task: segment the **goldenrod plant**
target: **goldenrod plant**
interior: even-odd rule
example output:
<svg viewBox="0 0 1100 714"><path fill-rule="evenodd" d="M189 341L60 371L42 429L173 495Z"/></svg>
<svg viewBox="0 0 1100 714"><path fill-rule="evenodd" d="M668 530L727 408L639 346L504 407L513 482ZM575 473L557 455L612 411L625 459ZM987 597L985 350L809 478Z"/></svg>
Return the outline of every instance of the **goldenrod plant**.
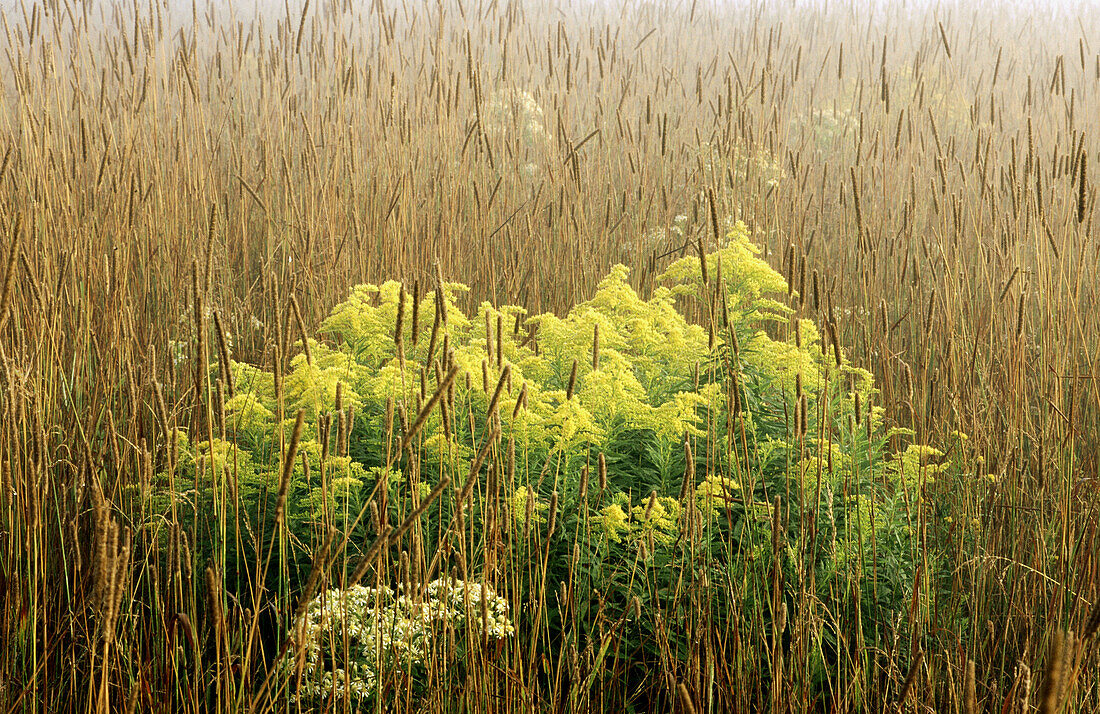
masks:
<svg viewBox="0 0 1100 714"><path fill-rule="evenodd" d="M946 560L920 544L919 524L930 507L929 488L951 464L934 448L915 445L893 454L886 443L905 435L886 432L871 373L852 366L838 345L830 351L812 321L796 318L784 300L787 282L760 257L745 225L737 222L714 252L673 262L648 300L629 287L627 268L617 265L591 296L561 317L483 303L468 317L456 305L466 286L446 282L416 304L400 282L357 286L278 376L235 361L231 366L236 394L224 404L227 439L191 446L186 434L177 431L173 475L155 478L146 512L152 527L175 514L197 523L195 548L205 557L224 556L228 583L255 582L246 572L286 524L285 541L266 577L289 597L306 585L311 541L339 532L348 558L395 527L412 537L389 540L400 574L393 589L382 570L375 586L334 590L308 606L305 619L286 623L297 652L295 695L368 698L395 686L425 691L424 660L450 615L440 614L439 589L453 580L425 581L447 566L444 554L458 550L463 581L480 572L495 593L488 613L496 623L515 604L515 621L491 627L494 637L518 633L511 646L520 650L546 638L590 648L607 643L593 637L615 612L609 655L618 661L617 684L596 673L592 685L626 687L647 702L661 699L645 682L652 667L685 667L695 656L702 612L708 628L724 631L805 616L818 620L808 674L821 688L852 643L883 647L891 638L913 639L903 614L940 586ZM221 529L216 492L228 488L248 530ZM323 630L345 637L347 653L335 664L313 643ZM708 302L707 328L686 318L687 302ZM380 627L399 632L407 644L379 645ZM292 465L280 460L293 429L297 458ZM516 578L538 560L531 579ZM219 476L199 486L204 472Z"/></svg>

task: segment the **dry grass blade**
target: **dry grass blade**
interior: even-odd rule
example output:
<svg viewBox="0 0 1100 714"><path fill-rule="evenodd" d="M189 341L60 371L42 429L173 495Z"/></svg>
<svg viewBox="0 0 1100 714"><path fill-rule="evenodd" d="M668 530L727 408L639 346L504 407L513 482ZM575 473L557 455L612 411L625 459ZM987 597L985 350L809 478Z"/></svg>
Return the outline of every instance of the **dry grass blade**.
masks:
<svg viewBox="0 0 1100 714"><path fill-rule="evenodd" d="M500 398L504 388L510 379L511 369L510 365L505 365L502 371L487 408L486 422L491 422L496 414Z"/></svg>
<svg viewBox="0 0 1100 714"><path fill-rule="evenodd" d="M415 438L431 413L438 404L461 370L458 365L453 365L433 394L420 410L416 418L405 433L397 453L401 453L406 450Z"/></svg>
<svg viewBox="0 0 1100 714"><path fill-rule="evenodd" d="M1062 685L1065 633L1061 630L1056 630L1050 640L1044 672L1044 678L1039 691L1039 704L1038 709L1041 714L1056 714L1059 710Z"/></svg>
<svg viewBox="0 0 1100 714"><path fill-rule="evenodd" d="M11 230L2 291L0 291L0 329L6 324L10 307L10 301L15 269L16 258L19 252L22 218L22 214L17 214Z"/></svg>
<svg viewBox="0 0 1100 714"><path fill-rule="evenodd" d="M976 689L976 663L972 660L968 660L966 669L964 685L964 712L967 714L977 714L978 709Z"/></svg>
<svg viewBox="0 0 1100 714"><path fill-rule="evenodd" d="M431 504L435 502L448 486L450 482L450 478L444 477L432 490L405 519L397 528L392 531L388 538L389 543L398 543L403 536L422 516L427 510Z"/></svg>
<svg viewBox="0 0 1100 714"><path fill-rule="evenodd" d="M907 675L897 697L897 701L899 708L904 706L905 702L917 679L920 673L920 669L924 659L924 651L919 651L911 664Z"/></svg>
<svg viewBox="0 0 1100 714"><path fill-rule="evenodd" d="M275 519L277 524L283 524L287 495L292 473L294 469L295 461L304 423L305 409L299 409L296 415L295 422L282 462L281 473L275 511Z"/></svg>

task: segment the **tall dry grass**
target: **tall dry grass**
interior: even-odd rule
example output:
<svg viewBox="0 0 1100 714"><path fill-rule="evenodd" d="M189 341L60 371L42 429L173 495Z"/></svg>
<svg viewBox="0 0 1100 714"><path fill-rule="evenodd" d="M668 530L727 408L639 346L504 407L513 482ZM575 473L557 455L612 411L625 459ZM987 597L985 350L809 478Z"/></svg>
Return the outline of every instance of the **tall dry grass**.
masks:
<svg viewBox="0 0 1100 714"><path fill-rule="evenodd" d="M948 513L959 566L942 610L918 625L930 631L950 622L956 647L883 664L877 653L855 653L875 663L862 691L839 688L838 709L884 704L900 692L910 710L992 710L1028 697L1048 712L1096 707L1089 636L1077 650L1061 630L1093 633L1097 586L1098 250L1094 230L1100 74L1100 15L1094 7L984 3L895 6L628 2L623 6L539 2L301 3L254 13L202 4L51 2L7 6L0 22L0 213L4 280L0 303L0 599L0 705L19 711L266 707L265 692L240 685L272 658L256 636L261 613L221 612L217 571L189 561L187 523L171 523L172 558L164 564L135 549L129 516L111 505L172 458L171 427L216 428L214 388L185 364L232 358L261 365L286 364L281 330L308 333L354 283L391 277L430 291L437 259L445 276L471 284L470 306L484 299L561 312L589 295L611 264L626 262L643 293L662 267L710 235L708 190L721 210L749 222L772 262L798 287L797 309L837 328L857 361L874 370L890 417L933 444L955 429L970 435L963 461L974 478L995 474L991 493L957 484ZM492 128L493 97L523 89L541 108L543 137ZM731 711L754 702L805 712L821 705L794 686L765 692L744 666L745 691L722 700ZM526 700L541 663L525 660L506 706L490 698L471 703L490 710L540 706L550 699ZM696 688L675 684L667 706L701 710ZM780 673L798 682L799 659L787 657ZM736 175L714 157L747 156ZM669 230L683 214L684 235ZM206 338L214 319L221 341Z"/></svg>

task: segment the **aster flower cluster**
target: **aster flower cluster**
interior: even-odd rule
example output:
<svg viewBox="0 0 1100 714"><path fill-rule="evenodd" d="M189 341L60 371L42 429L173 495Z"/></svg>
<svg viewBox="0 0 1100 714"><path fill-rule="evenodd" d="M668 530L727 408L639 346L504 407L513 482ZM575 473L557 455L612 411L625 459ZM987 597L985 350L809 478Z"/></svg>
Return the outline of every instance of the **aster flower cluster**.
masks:
<svg viewBox="0 0 1100 714"><path fill-rule="evenodd" d="M364 699L375 693L379 676L384 670L410 670L423 664L431 649L433 633L437 623L460 627L469 621L479 630L484 614L485 630L491 639L502 639L515 633L509 615L509 602L487 586L446 577L429 583L424 598L397 593L386 587L355 586L347 589L331 589L313 599L291 633L299 645L297 661L288 662L288 669L301 672L300 697L322 698L328 695Z"/></svg>
<svg viewBox="0 0 1100 714"><path fill-rule="evenodd" d="M548 146L551 138L544 125L544 113L542 108L529 92L516 88L502 88L494 93L482 110L483 127L488 133L500 135L509 135L516 133L527 147L534 149L542 149Z"/></svg>
<svg viewBox="0 0 1100 714"><path fill-rule="evenodd" d="M430 601L441 607L446 617L457 625L469 621L478 632L483 624L490 639L501 639L513 635L515 631L514 626L509 617L509 602L481 583L469 583L449 577L445 577L428 584L427 591Z"/></svg>

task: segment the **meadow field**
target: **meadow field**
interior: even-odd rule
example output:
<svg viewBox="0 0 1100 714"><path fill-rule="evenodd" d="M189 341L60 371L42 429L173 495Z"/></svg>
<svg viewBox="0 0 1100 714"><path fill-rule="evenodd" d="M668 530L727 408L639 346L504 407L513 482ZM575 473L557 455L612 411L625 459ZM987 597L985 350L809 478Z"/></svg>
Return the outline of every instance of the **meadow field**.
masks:
<svg viewBox="0 0 1100 714"><path fill-rule="evenodd" d="M280 3L149 0L0 0L0 712L944 712L1098 712L1097 635L1100 630L1100 240L1093 237L1100 155L1100 7L1094 3L637 0L290 0Z"/></svg>

